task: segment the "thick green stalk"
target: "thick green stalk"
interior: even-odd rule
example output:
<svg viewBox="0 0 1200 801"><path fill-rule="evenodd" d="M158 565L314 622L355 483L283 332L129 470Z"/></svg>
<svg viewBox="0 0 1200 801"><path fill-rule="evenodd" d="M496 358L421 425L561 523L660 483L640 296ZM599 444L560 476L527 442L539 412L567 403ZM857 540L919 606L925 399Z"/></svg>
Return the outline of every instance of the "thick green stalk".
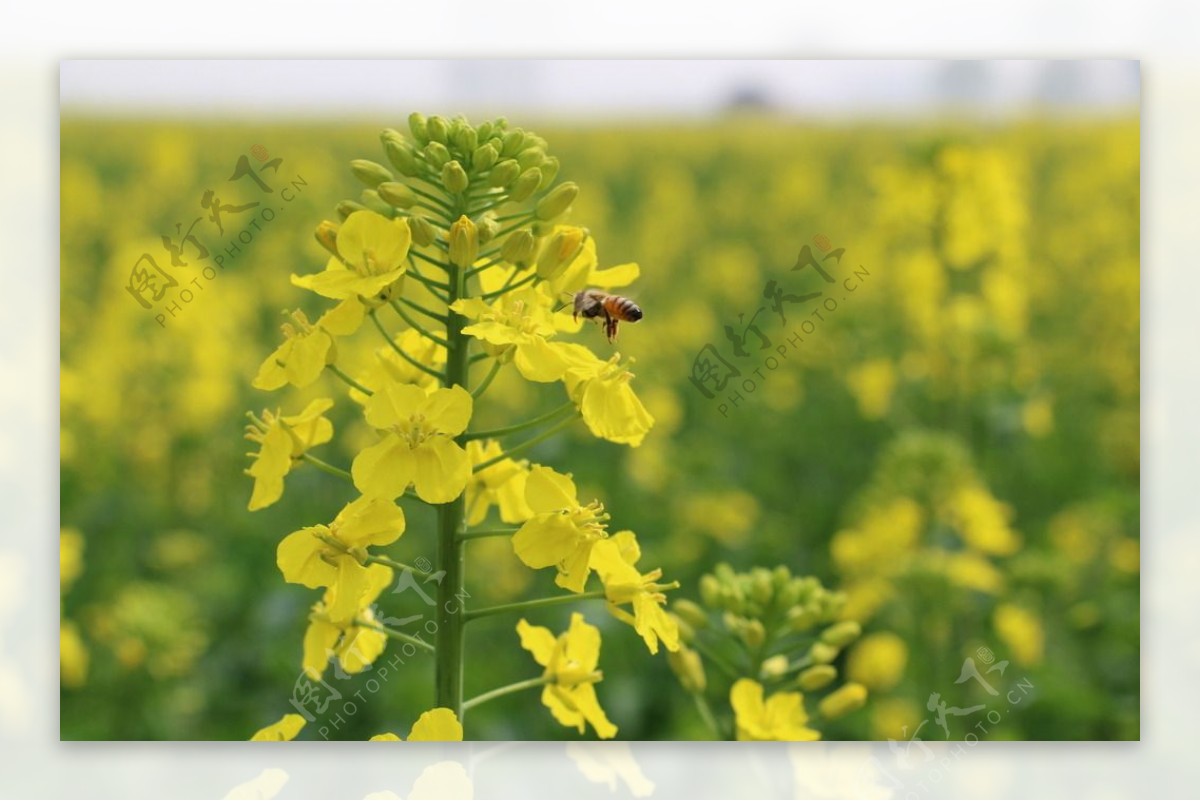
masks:
<svg viewBox="0 0 1200 801"><path fill-rule="evenodd" d="M438 565L445 573L438 588L435 679L436 691L436 706L450 709L462 720L464 648L463 624L465 620L464 600L464 548L459 536L464 527L465 515L465 492L453 501L438 506ZM446 386L458 385L468 392L469 350L469 337L462 333L466 318L448 309L445 333L447 359L445 368ZM450 304L466 295L466 284L461 267L453 267L448 276ZM461 434L457 439L460 445L466 444Z"/></svg>

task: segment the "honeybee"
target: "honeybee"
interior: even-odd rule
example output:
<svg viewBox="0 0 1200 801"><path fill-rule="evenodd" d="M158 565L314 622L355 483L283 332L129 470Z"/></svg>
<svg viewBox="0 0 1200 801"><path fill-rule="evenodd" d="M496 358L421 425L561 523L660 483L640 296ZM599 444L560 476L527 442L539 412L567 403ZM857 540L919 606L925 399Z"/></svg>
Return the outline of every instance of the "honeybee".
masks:
<svg viewBox="0 0 1200 801"><path fill-rule="evenodd" d="M594 289L586 289L574 294L573 303L574 312L573 316L576 320L580 315L587 319L603 317L606 335L610 343L616 338L619 321L634 323L643 318L643 311L638 305L628 298Z"/></svg>

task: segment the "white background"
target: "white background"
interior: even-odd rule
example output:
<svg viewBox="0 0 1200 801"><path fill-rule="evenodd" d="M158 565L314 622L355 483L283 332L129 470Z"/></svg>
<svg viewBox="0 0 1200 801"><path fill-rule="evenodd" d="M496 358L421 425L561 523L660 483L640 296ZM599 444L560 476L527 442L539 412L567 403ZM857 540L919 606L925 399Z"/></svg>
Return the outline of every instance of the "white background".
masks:
<svg viewBox="0 0 1200 801"><path fill-rule="evenodd" d="M0 793L38 797L222 797L229 793L287 797L356 797L387 790L402 798L417 792L472 793L477 797L676 797L941 796L1194 796L1200 789L1200 762L1194 755L1200 669L1200 543L1196 497L1200 386L1197 377L1200 217L1200 59L1196 58L1197 11L1185 3L949 2L779 4L745 1L701 10L698 4L612 1L593 6L499 0L481 4L248 2L55 4L5 3L0 18L0 382ZM60 59L132 57L173 58L776 58L1141 58L1143 89L1143 742L1139 744L993 743L960 749L939 745L939 761L896 790L885 777L895 765L886 745L562 744L428 746L385 744L60 744L57 739L58 478L57 473L57 109Z"/></svg>

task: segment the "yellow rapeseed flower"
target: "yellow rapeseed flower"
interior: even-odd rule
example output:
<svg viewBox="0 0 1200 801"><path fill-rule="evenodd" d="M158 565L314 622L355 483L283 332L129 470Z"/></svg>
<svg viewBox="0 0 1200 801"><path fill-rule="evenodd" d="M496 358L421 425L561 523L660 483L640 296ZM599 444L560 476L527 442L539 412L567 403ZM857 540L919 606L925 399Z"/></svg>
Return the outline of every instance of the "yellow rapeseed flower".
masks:
<svg viewBox="0 0 1200 801"><path fill-rule="evenodd" d="M568 365L561 354L559 344L547 341L556 333L547 296L533 288L527 288L506 294L490 305L478 298L458 300L449 307L465 317L476 322L463 328L462 332L486 343L486 349L496 357L510 358L520 373L528 380L538 382L552 382L561 379Z"/></svg>
<svg viewBox="0 0 1200 801"><path fill-rule="evenodd" d="M296 737L305 724L305 718L299 714L291 713L285 715L277 722L261 729L250 738L251 741L291 741Z"/></svg>
<svg viewBox="0 0 1200 801"><path fill-rule="evenodd" d="M1002 603L996 607L993 617L993 621L997 634L1007 647L1016 662L1022 665L1029 666L1038 664L1043 660L1045 635L1040 616L1026 608L1010 603Z"/></svg>
<svg viewBox="0 0 1200 801"><path fill-rule="evenodd" d="M406 270L406 260L411 242L411 234L407 224L403 219L391 220L370 210L360 210L349 215L338 231L336 243L339 256L331 257L324 272L302 276L292 275L293 284L332 299L374 298L403 276Z"/></svg>
<svg viewBox="0 0 1200 801"><path fill-rule="evenodd" d="M469 423L473 406L471 395L459 386L437 389L428 394L418 386L387 381L366 401L365 420L375 428L385 432L380 442L361 451L353 462L351 471L355 486L364 494L394 500L412 484L420 498L428 503L447 503L462 493L471 477L471 466L466 451L452 439L464 431Z"/></svg>
<svg viewBox="0 0 1200 801"><path fill-rule="evenodd" d="M264 410L262 417L247 427L246 439L260 443L261 447L247 473L254 478L255 482L248 508L253 511L270 506L282 496L285 476L308 449L332 440L333 424L323 416L335 403L329 398L313 399L298 415L280 416Z"/></svg>
<svg viewBox="0 0 1200 801"><path fill-rule="evenodd" d="M506 523L522 523L534 515L526 501L526 484L529 473L528 461L505 458L480 471L473 473L466 492L467 525L476 526L485 519L490 508L494 505L498 508L500 519ZM496 440L473 440L467 443L466 451L473 466L500 456L504 450Z"/></svg>
<svg viewBox="0 0 1200 801"><path fill-rule="evenodd" d="M562 377L569 395L580 411L593 436L613 442L638 447L654 424L654 419L629 385L635 375L620 363L620 354L615 354L607 361L601 360L585 347L577 344L564 344L558 349L570 365Z"/></svg>
<svg viewBox="0 0 1200 801"><path fill-rule="evenodd" d="M535 569L557 567L556 585L581 593L590 573L590 557L595 544L607 536L606 523L608 517L602 504L595 500L583 507L578 501L576 488L571 478L546 467L534 466L526 480L526 501L533 515L513 536L512 542L515 553L524 564Z"/></svg>
<svg viewBox="0 0 1200 801"><path fill-rule="evenodd" d="M411 728L407 741L412 742L426 741L433 742L458 742L463 740L463 728L454 712L447 708L437 707L422 714ZM389 732L370 737L370 741L400 741L401 737Z"/></svg>
<svg viewBox="0 0 1200 801"><path fill-rule="evenodd" d="M812 741L820 739L820 733L806 726L808 717L803 704L803 694L796 692L779 692L764 701L764 689L760 683L751 679L744 678L738 680L731 689L730 698L735 717L736 739L744 741Z"/></svg>
<svg viewBox="0 0 1200 801"><path fill-rule="evenodd" d="M393 573L390 567L371 563L365 569L362 594L357 597L357 611L350 617L332 617L329 610L337 601L337 595L332 587L326 590L323 600L313 606L303 641L302 667L306 675L313 680L320 680L331 655L336 656L342 669L351 674L361 672L384 652L388 635L371 625L376 621L370 608L381 592L391 584Z"/></svg>
<svg viewBox="0 0 1200 801"><path fill-rule="evenodd" d="M556 638L548 628L530 625L524 618L516 625L522 647L531 653L537 663L545 668L544 677L547 681L542 693L542 702L562 725L575 728L582 734L585 730L585 723L590 724L600 738L609 739L616 735L617 727L610 722L599 704L594 685L603 678L597 669L601 644L599 629L586 623L581 613L573 613L567 632Z"/></svg>
<svg viewBox="0 0 1200 801"><path fill-rule="evenodd" d="M635 566L640 556L640 550L633 532L623 531L608 539L597 542L591 552L590 565L598 574L603 582L609 609L614 616L632 626L643 639L652 654L657 654L660 637L668 651L676 651L679 647L679 631L676 619L664 610L666 597L661 590L672 588L678 584L662 585L657 583L663 574L661 568L642 575ZM619 607L624 604L631 604L632 615Z"/></svg>
<svg viewBox="0 0 1200 801"><path fill-rule="evenodd" d="M851 650L847 659L847 676L852 680L858 682L875 691L886 691L896 686L903 677L907 662L908 652L907 646L902 638L892 632L876 632L863 637Z"/></svg>
<svg viewBox="0 0 1200 801"><path fill-rule="evenodd" d="M270 391L290 384L298 388L306 387L316 381L327 365L336 359L335 336L349 336L361 325L364 307L355 299L344 301L321 316L315 324L311 324L303 311L297 310L291 313L289 322L283 324L284 342L263 361L252 384L255 388Z"/></svg>

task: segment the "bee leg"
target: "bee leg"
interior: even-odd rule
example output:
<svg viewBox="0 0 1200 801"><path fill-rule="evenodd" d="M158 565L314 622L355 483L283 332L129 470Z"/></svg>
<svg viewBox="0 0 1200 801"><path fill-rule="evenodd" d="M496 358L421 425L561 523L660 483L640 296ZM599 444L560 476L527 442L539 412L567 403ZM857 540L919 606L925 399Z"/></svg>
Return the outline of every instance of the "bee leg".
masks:
<svg viewBox="0 0 1200 801"><path fill-rule="evenodd" d="M614 317L606 316L606 332L608 340L610 343L614 341L617 335L618 320Z"/></svg>

